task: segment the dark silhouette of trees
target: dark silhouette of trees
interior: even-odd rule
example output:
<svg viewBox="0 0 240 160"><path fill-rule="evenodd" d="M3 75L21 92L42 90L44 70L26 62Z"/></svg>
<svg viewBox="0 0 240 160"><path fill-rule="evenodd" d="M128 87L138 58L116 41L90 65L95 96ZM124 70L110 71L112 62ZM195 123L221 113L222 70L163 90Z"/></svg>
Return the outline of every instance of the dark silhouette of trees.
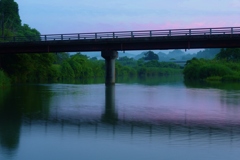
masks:
<svg viewBox="0 0 240 160"><path fill-rule="evenodd" d="M221 51L216 55L216 59L222 60L231 61L235 62L240 61L240 49L238 48L228 48L226 49L221 49Z"/></svg>
<svg viewBox="0 0 240 160"><path fill-rule="evenodd" d="M159 60L159 56L152 51L149 51L144 54L145 55L144 60Z"/></svg>

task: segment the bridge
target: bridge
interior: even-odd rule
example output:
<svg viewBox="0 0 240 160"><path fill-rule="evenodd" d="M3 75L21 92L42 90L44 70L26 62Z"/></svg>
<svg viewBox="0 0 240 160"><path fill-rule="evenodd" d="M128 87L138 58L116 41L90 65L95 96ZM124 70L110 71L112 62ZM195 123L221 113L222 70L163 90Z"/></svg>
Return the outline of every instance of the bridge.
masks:
<svg viewBox="0 0 240 160"><path fill-rule="evenodd" d="M158 30L129 31L113 32L80 33L72 34L56 34L42 35L39 37L20 37L16 36L10 37L4 37L0 38L0 54L29 53L46 53L89 51L101 51L102 58L105 58L106 66L106 84L115 84L115 60L118 56L117 51L133 50L176 49L186 49L209 48L235 48L240 47L240 27L225 27L223 28L204 28L182 29Z"/></svg>

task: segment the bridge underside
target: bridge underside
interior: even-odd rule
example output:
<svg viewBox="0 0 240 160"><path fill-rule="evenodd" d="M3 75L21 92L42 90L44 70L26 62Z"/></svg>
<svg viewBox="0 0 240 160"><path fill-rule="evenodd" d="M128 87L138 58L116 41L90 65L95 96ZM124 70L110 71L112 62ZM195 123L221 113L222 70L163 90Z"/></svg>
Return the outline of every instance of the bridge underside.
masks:
<svg viewBox="0 0 240 160"><path fill-rule="evenodd" d="M74 40L52 41L46 41L16 42L0 43L0 54L26 53L38 53L61 52L68 52L91 51L105 51L109 50L113 51L136 50L151 50L158 49L156 50L171 49L187 49L210 48L235 48L240 47L240 34L228 35L212 35L190 36L179 36L163 37L127 38L114 38L104 39Z"/></svg>

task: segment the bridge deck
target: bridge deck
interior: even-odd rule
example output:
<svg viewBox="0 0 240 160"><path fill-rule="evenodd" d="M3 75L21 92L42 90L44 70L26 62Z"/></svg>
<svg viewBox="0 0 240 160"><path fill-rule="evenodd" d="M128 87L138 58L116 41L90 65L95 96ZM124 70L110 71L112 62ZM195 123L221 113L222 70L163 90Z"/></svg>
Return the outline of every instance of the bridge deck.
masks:
<svg viewBox="0 0 240 160"><path fill-rule="evenodd" d="M42 35L39 37L8 37L0 38L0 54L9 53L35 53L58 52L92 51L115 50L139 50L162 49L180 49L203 48L229 48L240 47L240 27L226 27L222 28L206 28L184 29L160 30L131 31L113 32L84 33L68 34L58 34Z"/></svg>

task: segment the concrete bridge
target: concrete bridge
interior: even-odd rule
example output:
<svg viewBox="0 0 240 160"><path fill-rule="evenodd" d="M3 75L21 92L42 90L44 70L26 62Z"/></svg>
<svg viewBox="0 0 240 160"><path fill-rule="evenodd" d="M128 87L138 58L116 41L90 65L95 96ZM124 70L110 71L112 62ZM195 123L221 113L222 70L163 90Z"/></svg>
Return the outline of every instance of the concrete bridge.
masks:
<svg viewBox="0 0 240 160"><path fill-rule="evenodd" d="M115 84L115 60L118 56L117 51L134 50L140 50L183 49L212 48L233 48L240 47L240 27L225 27L223 28L205 28L183 29L159 30L130 31L112 32L83 33L69 34L58 34L42 35L39 37L4 37L0 38L0 54L29 53L73 52L84 51L101 51L102 58L105 58L106 66L106 84Z"/></svg>

